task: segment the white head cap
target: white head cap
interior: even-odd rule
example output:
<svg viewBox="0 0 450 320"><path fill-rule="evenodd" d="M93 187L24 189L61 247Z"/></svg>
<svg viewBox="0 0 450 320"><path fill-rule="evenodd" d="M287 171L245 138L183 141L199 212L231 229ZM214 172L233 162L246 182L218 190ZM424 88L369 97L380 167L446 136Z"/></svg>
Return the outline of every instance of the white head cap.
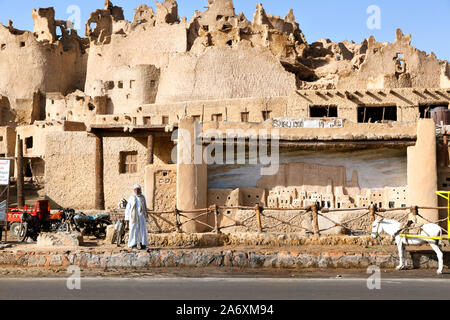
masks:
<svg viewBox="0 0 450 320"><path fill-rule="evenodd" d="M142 190L141 186L137 184L133 186L133 190L137 189Z"/></svg>

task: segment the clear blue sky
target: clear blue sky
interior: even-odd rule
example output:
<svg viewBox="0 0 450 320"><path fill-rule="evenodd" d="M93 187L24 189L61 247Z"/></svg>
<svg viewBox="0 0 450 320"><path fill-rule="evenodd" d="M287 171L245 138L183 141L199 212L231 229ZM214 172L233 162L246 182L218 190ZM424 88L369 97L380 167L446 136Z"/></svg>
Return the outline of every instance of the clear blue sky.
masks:
<svg viewBox="0 0 450 320"><path fill-rule="evenodd" d="M317 1L301 0L233 0L237 13L242 12L251 21L257 3L261 2L268 13L284 17L290 8L293 8L297 20L309 43L313 42L321 38L328 38L334 41L351 40L358 42L373 34L378 41L387 41L392 42L395 38L395 28L401 28L406 33L412 33L414 46L428 53L432 50L439 59L450 60L450 0L434 0L430 1L416 0L326 0ZM8 19L14 20L14 26L21 29L32 30L31 8L55 6L57 19L65 20L71 15L67 13L67 8L72 5L80 6L82 27L79 33L84 34L84 24L90 13L97 8L103 8L104 0L22 0L18 1L0 0L1 5L0 16L0 22L7 25ZM178 0L180 15L191 19L195 9L202 10L207 4L208 0ZM377 5L381 11L381 30L370 30L365 23L370 16L366 11L370 5ZM142 3L154 6L154 1L136 0L114 0L114 5L122 6L125 10L126 18L131 21L135 7Z"/></svg>

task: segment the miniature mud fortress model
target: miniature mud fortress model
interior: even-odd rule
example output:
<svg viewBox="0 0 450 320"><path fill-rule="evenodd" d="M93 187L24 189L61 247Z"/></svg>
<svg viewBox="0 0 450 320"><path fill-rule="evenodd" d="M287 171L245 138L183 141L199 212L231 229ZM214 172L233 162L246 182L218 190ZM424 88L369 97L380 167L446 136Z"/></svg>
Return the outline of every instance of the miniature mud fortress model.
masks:
<svg viewBox="0 0 450 320"><path fill-rule="evenodd" d="M284 19L266 13L262 5L258 5L252 21L235 12L232 0L210 0L206 11L196 11L193 19L179 18L176 0L165 0L154 8L144 5L137 7L133 21L124 20L123 10L106 1L105 7L92 13L86 24L86 38L80 37L66 22L55 20L54 8L33 10L34 32L15 29L11 21L8 26L0 25L1 157L17 156L17 141L22 140L26 176L45 185L45 195L55 208L96 209L115 208L119 200L130 194L130 185L139 184L144 186L150 209L159 212L177 209L186 211L206 208L211 205L250 206L260 205L272 208L295 208L317 203L326 208L363 208L375 204L380 208L398 208L410 206L438 207L437 190L450 190L450 176L446 130L450 97L450 65L411 46L411 37L397 30L394 43L379 43L372 37L359 44L352 42L333 43L325 38L313 43L307 42L291 10ZM259 164L210 165L203 163L173 163L172 150L177 148L179 157L188 143L181 143L175 129L182 129L205 139L212 128L221 132L214 141L230 139L226 130L242 130L241 138L249 139L253 132L278 132L281 164L275 176L262 175ZM438 210L425 210L420 214L433 221L439 220ZM185 224L186 231L205 231L204 224ZM219 212L232 218L240 214L239 209ZM203 139L203 149L208 147L208 140Z"/></svg>

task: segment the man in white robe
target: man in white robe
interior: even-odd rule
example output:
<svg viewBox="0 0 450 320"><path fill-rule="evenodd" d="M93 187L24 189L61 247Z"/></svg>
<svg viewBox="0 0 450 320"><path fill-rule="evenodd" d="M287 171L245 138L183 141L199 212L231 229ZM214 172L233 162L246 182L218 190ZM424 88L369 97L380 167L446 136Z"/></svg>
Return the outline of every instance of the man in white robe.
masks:
<svg viewBox="0 0 450 320"><path fill-rule="evenodd" d="M129 228L129 236L128 247L136 250L139 243L141 247L141 250L145 250L148 245L148 234L147 227L148 215L146 201L145 197L142 193L142 189L140 185L136 185L132 188L134 189L134 194L129 198L127 206L126 205L125 219Z"/></svg>

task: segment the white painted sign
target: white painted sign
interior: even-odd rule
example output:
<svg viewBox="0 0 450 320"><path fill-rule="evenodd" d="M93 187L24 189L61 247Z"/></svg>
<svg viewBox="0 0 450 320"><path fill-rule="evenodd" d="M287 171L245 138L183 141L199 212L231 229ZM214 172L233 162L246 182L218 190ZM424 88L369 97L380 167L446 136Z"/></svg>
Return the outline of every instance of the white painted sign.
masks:
<svg viewBox="0 0 450 320"><path fill-rule="evenodd" d="M10 171L10 160L8 159L1 159L0 162L0 185L7 186L5 185L9 185Z"/></svg>
<svg viewBox="0 0 450 320"><path fill-rule="evenodd" d="M273 119L273 124L275 128L343 128L343 120L338 118L324 118L316 119L312 118L306 119L295 119L280 118Z"/></svg>

